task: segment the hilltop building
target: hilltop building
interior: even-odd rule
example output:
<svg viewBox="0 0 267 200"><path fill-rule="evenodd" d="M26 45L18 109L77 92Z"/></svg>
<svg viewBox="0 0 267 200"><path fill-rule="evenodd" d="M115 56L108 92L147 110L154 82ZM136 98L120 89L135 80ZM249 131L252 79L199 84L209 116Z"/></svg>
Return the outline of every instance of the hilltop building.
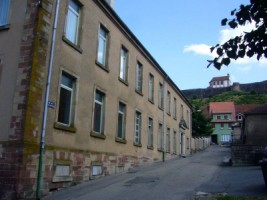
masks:
<svg viewBox="0 0 267 200"><path fill-rule="evenodd" d="M228 73L227 76L215 77L213 77L209 83L210 87L213 88L221 88L230 87L231 85L230 76Z"/></svg>
<svg viewBox="0 0 267 200"><path fill-rule="evenodd" d="M142 164L189 155L191 151L191 104L162 68L120 18L105 0L47 0L43 1L35 0L21 0L17 1L3 0L0 3L0 111L1 115L0 126L0 199L4 196L8 199L30 199L44 195L56 189L70 186L102 176L125 171Z"/></svg>

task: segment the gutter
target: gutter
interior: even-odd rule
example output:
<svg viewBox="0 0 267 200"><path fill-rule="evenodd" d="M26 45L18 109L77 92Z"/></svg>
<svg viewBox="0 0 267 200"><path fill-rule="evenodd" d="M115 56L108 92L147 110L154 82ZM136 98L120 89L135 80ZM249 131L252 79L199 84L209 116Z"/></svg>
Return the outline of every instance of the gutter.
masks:
<svg viewBox="0 0 267 200"><path fill-rule="evenodd" d="M49 97L51 80L51 76L53 64L54 53L55 43L55 39L57 27L58 17L60 0L56 0L56 8L54 21L53 28L51 45L49 62L47 79L46 88L45 98L44 107L43 117L42 124L42 129L40 143L39 163L38 174L37 179L36 198L36 199L40 199L41 194L40 194L42 178L42 172L43 158L45 142L46 124L48 108L48 101Z"/></svg>

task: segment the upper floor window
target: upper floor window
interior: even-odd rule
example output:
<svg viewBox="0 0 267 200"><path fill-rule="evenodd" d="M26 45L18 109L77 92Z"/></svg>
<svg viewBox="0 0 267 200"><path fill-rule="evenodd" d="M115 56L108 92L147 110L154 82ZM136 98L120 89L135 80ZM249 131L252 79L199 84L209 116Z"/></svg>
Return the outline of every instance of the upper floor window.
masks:
<svg viewBox="0 0 267 200"><path fill-rule="evenodd" d="M177 100L174 96L174 101L173 114L174 119L177 119Z"/></svg>
<svg viewBox="0 0 267 200"><path fill-rule="evenodd" d="M124 81L127 82L128 65L128 50L126 48L122 47L121 50L120 65L120 71L119 78Z"/></svg>
<svg viewBox="0 0 267 200"><path fill-rule="evenodd" d="M107 51L108 35L108 30L104 27L101 25L100 25L98 37L98 47L97 58L97 62L101 64L101 65L106 67L107 63Z"/></svg>
<svg viewBox="0 0 267 200"><path fill-rule="evenodd" d="M138 62L136 68L136 91L139 91L137 92L142 93L142 89L143 73L143 68L142 64Z"/></svg>
<svg viewBox="0 0 267 200"><path fill-rule="evenodd" d="M151 74L149 74L149 83L147 84L149 84L148 99L149 101L154 102L154 76Z"/></svg>
<svg viewBox="0 0 267 200"><path fill-rule="evenodd" d="M217 115L217 120L220 120L221 118L221 116L219 115Z"/></svg>
<svg viewBox="0 0 267 200"><path fill-rule="evenodd" d="M94 105L93 122L93 131L97 133L103 134L104 132L104 126L105 102L105 94L98 90L95 90Z"/></svg>
<svg viewBox="0 0 267 200"><path fill-rule="evenodd" d="M184 108L182 104L181 105L180 110L181 114L180 112L181 118L182 119L184 120Z"/></svg>
<svg viewBox="0 0 267 200"><path fill-rule="evenodd" d="M171 95L169 91L167 91L167 113L170 114L170 107L171 99Z"/></svg>
<svg viewBox="0 0 267 200"><path fill-rule="evenodd" d="M10 4L10 0L1 0L0 3L0 29L3 25L4 26L8 25L9 14Z"/></svg>
<svg viewBox="0 0 267 200"><path fill-rule="evenodd" d="M70 75L64 72L63 72L61 77L60 92L59 104L58 117L58 122L62 124L67 126L71 126L72 123L73 125L74 117L74 101L75 85L76 79Z"/></svg>
<svg viewBox="0 0 267 200"><path fill-rule="evenodd" d="M119 101L118 116L118 127L117 138L121 139L125 139L125 135L126 121L126 105L120 102Z"/></svg>
<svg viewBox="0 0 267 200"><path fill-rule="evenodd" d="M164 91L163 92L164 88L163 90L163 84L159 83L159 87L158 98L159 103L158 101L159 106L158 104L159 108L163 109L163 105Z"/></svg>
<svg viewBox="0 0 267 200"><path fill-rule="evenodd" d="M66 18L65 31L65 37L71 42L76 45L78 45L79 33L80 14L81 9L81 5L79 4L74 0L69 0L68 10Z"/></svg>

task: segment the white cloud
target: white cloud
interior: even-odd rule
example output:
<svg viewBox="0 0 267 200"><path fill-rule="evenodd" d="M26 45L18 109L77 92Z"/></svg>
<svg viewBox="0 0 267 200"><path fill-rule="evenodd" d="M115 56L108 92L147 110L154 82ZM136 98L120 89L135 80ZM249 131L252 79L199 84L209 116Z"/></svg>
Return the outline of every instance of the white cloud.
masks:
<svg viewBox="0 0 267 200"><path fill-rule="evenodd" d="M250 23L252 24L248 24L245 26L239 26L235 29L224 29L220 31L220 36L218 40L219 44L222 44L230 39L240 35L244 33L245 32L249 32L255 28L255 23ZM209 56L213 58L217 57L216 56L215 50L212 54L210 51L211 46L206 44L201 43L203 44L196 44L186 45L184 48L183 52L192 52L198 55L202 55ZM267 59L263 58L258 61L255 55L251 58L245 56L244 58L240 58L236 60L233 60L233 63L239 65L259 64L262 67L266 68L267 66Z"/></svg>
<svg viewBox="0 0 267 200"><path fill-rule="evenodd" d="M247 73L251 71L253 68L252 66L248 65L246 66L240 66L237 68L239 72L240 71L244 73Z"/></svg>
<svg viewBox="0 0 267 200"><path fill-rule="evenodd" d="M192 52L199 55L204 55L211 56L211 54L210 50L211 46L204 44L191 44L193 45L189 45L185 46L183 52Z"/></svg>

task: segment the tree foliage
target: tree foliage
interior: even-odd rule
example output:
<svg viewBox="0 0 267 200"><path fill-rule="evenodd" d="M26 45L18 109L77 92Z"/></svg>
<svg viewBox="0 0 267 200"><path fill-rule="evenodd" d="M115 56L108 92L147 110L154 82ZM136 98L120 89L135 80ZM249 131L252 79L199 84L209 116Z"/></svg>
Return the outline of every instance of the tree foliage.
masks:
<svg viewBox="0 0 267 200"><path fill-rule="evenodd" d="M255 55L258 60L263 57L267 58L267 4L267 0L250 0L250 5L240 5L239 10L235 9L231 12L231 16L234 17L230 19L226 18L222 19L221 23L222 27L228 25L231 29L235 29L239 26L244 26L249 23L255 23L255 28L249 32L245 32L238 36L229 40L222 44L218 44L212 47L211 48L211 52L215 51L217 55L213 60L208 60L209 63L207 67L212 65L219 70L221 69L222 65L228 66L230 64L231 60L235 60L239 58L243 58L248 55L249 59Z"/></svg>
<svg viewBox="0 0 267 200"><path fill-rule="evenodd" d="M202 111L198 110L197 110L193 112L192 117L192 133L193 137L195 137L208 136L212 134L213 130L211 123L211 119L207 118L203 115Z"/></svg>

